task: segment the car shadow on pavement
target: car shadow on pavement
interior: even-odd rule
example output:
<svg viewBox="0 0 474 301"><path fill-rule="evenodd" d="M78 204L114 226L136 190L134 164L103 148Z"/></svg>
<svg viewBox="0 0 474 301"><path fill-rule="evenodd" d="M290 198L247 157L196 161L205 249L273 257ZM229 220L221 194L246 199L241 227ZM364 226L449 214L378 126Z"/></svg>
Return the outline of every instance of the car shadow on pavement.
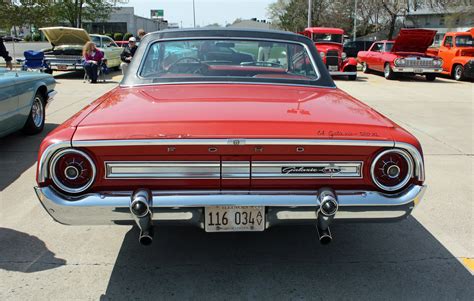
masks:
<svg viewBox="0 0 474 301"><path fill-rule="evenodd" d="M332 226L334 241L329 245L323 246L317 241L315 229L310 226L298 226L276 227L261 233L206 233L199 229L183 227L157 227L152 247L144 247L138 244L138 229L132 228L126 235L114 266L105 295L101 295L101 300L127 299L149 300L154 299L205 299L218 300L241 299L272 299L277 300L300 299L388 299L402 300L411 299L468 299L471 292L467 287L472 284L472 275L420 224L413 217L395 224L341 224Z"/></svg>
<svg viewBox="0 0 474 301"><path fill-rule="evenodd" d="M65 260L60 258L56 258L54 253L47 248L44 242L35 236L29 235L25 233L6 228L0 228L0 270L15 271L19 272L30 273L52 269L53 269L66 264Z"/></svg>
<svg viewBox="0 0 474 301"><path fill-rule="evenodd" d="M2 191L12 183L34 164L36 163L39 147L42 141L47 134L58 126L57 124L46 123L43 131L39 134L30 136L24 134L20 131L9 135L0 139L0 191Z"/></svg>

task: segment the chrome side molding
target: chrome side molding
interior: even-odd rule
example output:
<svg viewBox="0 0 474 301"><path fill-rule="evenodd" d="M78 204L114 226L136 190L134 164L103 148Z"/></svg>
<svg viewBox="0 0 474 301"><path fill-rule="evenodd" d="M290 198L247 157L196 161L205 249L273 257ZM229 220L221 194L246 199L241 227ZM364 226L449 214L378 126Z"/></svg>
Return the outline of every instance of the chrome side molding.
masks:
<svg viewBox="0 0 474 301"><path fill-rule="evenodd" d="M220 179L221 175L220 166L220 161L105 161L105 168L106 171L105 176L106 179Z"/></svg>

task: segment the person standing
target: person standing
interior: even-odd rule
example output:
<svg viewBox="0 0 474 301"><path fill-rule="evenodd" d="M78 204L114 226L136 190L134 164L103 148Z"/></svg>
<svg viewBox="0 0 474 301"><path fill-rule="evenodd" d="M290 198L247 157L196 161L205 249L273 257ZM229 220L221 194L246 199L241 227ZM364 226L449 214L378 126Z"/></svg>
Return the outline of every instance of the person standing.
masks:
<svg viewBox="0 0 474 301"><path fill-rule="evenodd" d="M145 29L139 29L137 32L137 42L138 44L141 40L146 34L147 33L143 30Z"/></svg>
<svg viewBox="0 0 474 301"><path fill-rule="evenodd" d="M91 83L97 83L98 73L98 69L104 57L103 53L98 49L94 43L89 41L84 45L83 50L83 59L84 61L83 66L87 74L91 80Z"/></svg>
<svg viewBox="0 0 474 301"><path fill-rule="evenodd" d="M12 63L12 59L9 55L9 52L7 51L2 38L0 36L0 57L1 55L4 59L6 63L6 67L12 70L13 66Z"/></svg>
<svg viewBox="0 0 474 301"><path fill-rule="evenodd" d="M137 48L136 38L132 37L130 37L128 41L128 46L126 46L123 50L121 54L121 58L122 62L120 68L121 66L122 74L124 75L138 47Z"/></svg>

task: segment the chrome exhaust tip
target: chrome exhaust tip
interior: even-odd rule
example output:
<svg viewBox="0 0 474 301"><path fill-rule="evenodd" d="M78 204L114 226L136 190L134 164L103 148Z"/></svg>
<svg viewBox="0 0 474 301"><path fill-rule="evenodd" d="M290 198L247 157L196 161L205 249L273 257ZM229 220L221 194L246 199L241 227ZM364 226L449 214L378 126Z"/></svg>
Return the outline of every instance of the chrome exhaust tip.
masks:
<svg viewBox="0 0 474 301"><path fill-rule="evenodd" d="M334 191L330 189L322 189L319 195L320 205L320 212L324 215L329 217L335 215L338 209L338 204L336 195Z"/></svg>
<svg viewBox="0 0 474 301"><path fill-rule="evenodd" d="M152 194L150 190L146 189L139 189L132 194L130 205L130 211L137 225L140 229L139 242L143 245L147 246L152 244L153 241L154 231L152 223Z"/></svg>
<svg viewBox="0 0 474 301"><path fill-rule="evenodd" d="M317 228L317 229L319 240L322 245L326 245L330 243L332 240L332 236L329 227L327 229L323 230L318 227Z"/></svg>
<svg viewBox="0 0 474 301"><path fill-rule="evenodd" d="M139 237L139 243L144 246L148 246L152 244L153 240L154 232L153 227L151 227L146 231L141 231Z"/></svg>
<svg viewBox="0 0 474 301"><path fill-rule="evenodd" d="M332 240L332 236L330 231L329 226L332 222L338 210L338 204L337 197L335 191L329 188L323 188L319 190L318 198L320 203L319 208L317 212L317 224L316 226L320 243L324 245L329 244Z"/></svg>
<svg viewBox="0 0 474 301"><path fill-rule="evenodd" d="M144 217L148 214L151 213L150 205L152 198L151 192L149 190L141 189L142 190L137 190L132 196L130 207L130 210L132 214L136 217L140 218Z"/></svg>

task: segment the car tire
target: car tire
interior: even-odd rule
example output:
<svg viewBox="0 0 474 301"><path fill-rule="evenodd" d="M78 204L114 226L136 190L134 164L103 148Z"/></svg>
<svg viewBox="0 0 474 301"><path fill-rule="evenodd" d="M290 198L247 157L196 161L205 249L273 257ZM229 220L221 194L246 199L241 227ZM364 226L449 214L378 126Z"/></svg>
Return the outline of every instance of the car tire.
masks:
<svg viewBox="0 0 474 301"><path fill-rule="evenodd" d="M436 77L436 74L426 74L425 77L427 81L431 81L429 82L435 81Z"/></svg>
<svg viewBox="0 0 474 301"><path fill-rule="evenodd" d="M463 72L464 74L464 67L461 65L456 65L453 71L453 77L456 81L460 81L464 79Z"/></svg>
<svg viewBox="0 0 474 301"><path fill-rule="evenodd" d="M395 73L390 66L389 62L388 64L387 62L384 67L384 77L389 80L391 80L395 79L396 76Z"/></svg>
<svg viewBox="0 0 474 301"><path fill-rule="evenodd" d="M25 134L30 135L38 134L43 130L45 123L45 102L46 104L45 98L41 92L37 91L32 104L29 116L22 130Z"/></svg>
<svg viewBox="0 0 474 301"><path fill-rule="evenodd" d="M370 70L367 63L363 62L365 63L362 63L362 69L363 73L370 73Z"/></svg>

